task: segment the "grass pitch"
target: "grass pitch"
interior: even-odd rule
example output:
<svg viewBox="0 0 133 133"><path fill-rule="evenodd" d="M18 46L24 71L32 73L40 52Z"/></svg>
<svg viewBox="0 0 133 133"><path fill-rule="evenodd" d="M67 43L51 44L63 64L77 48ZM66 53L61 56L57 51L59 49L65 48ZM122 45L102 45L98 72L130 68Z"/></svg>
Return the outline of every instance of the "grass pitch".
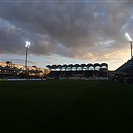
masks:
<svg viewBox="0 0 133 133"><path fill-rule="evenodd" d="M115 133L123 132L132 133L133 131L133 86L121 83L118 83L111 81L60 81L51 81L1 81L0 84L0 133L30 133L34 132L39 133L46 133L73 132L71 133L80 132L82 133L87 132L94 133L92 132Z"/></svg>

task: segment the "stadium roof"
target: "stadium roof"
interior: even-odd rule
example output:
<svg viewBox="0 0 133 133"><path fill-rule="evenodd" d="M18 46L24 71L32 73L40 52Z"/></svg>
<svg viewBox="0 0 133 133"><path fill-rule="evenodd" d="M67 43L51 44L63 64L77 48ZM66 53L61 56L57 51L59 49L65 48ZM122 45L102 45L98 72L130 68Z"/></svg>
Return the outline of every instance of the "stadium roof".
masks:
<svg viewBox="0 0 133 133"><path fill-rule="evenodd" d="M133 58L129 60L122 65L114 71L118 73L120 73L118 72L122 73L120 72L127 73L133 72Z"/></svg>
<svg viewBox="0 0 133 133"><path fill-rule="evenodd" d="M94 67L92 68L100 67L100 68L104 67L108 68L108 64L106 63L100 63L102 64L97 63L93 64L89 63L90 64L76 64L72 65L74 64L70 64L66 65L68 64L58 65L47 65L46 67L50 69L56 69L69 68L75 68L73 67L78 68L79 67L83 68L88 67L86 68Z"/></svg>

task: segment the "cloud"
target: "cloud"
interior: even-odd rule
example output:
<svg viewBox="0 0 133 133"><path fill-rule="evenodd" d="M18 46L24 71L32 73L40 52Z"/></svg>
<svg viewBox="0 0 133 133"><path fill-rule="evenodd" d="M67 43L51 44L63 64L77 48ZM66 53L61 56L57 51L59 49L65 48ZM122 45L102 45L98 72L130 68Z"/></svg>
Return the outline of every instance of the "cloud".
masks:
<svg viewBox="0 0 133 133"><path fill-rule="evenodd" d="M125 47L126 39L125 41L124 35L125 31L129 31L132 36L132 4L129 2L10 2L4 2L0 4L1 19L0 17L1 28L0 26L1 34L1 38L0 42L2 49L2 53L10 53L23 54L25 51L24 45L27 40L31 42L31 46L29 50L31 54L36 55L49 55L55 54L66 57L73 58L95 59L106 54L116 51Z"/></svg>

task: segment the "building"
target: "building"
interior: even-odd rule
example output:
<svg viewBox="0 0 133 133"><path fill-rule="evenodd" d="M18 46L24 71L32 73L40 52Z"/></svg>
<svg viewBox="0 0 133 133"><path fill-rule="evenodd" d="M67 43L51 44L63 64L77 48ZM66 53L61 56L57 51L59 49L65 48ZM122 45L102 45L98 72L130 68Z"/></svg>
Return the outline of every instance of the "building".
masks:
<svg viewBox="0 0 133 133"><path fill-rule="evenodd" d="M24 77L23 78L26 76L27 77L42 77L42 78L46 76L49 72L49 70L47 69L42 68L35 66L27 66L27 68L26 70L24 65L16 64L12 63L12 61L7 61L5 62L0 62L0 78L20 78Z"/></svg>

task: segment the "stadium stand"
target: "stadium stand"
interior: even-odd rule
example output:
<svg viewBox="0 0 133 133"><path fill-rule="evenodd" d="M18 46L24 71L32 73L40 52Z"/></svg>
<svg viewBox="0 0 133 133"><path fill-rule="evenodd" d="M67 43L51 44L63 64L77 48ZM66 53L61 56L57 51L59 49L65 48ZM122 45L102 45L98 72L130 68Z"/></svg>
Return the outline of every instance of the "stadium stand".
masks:
<svg viewBox="0 0 133 133"><path fill-rule="evenodd" d="M47 79L101 79L99 78L104 79L108 79L108 65L107 63L103 63L101 64L97 63L93 64L89 63L90 64L78 64L72 65L74 64L65 65L67 64L61 65L47 65L46 67L50 69L50 73L47 75Z"/></svg>
<svg viewBox="0 0 133 133"><path fill-rule="evenodd" d="M129 83L133 83L133 58L132 58L126 62L118 68L115 70L115 74L114 79L116 81Z"/></svg>
<svg viewBox="0 0 133 133"><path fill-rule="evenodd" d="M121 73L132 74L133 70L133 58L129 60L118 68L119 69L114 70L118 73Z"/></svg>

